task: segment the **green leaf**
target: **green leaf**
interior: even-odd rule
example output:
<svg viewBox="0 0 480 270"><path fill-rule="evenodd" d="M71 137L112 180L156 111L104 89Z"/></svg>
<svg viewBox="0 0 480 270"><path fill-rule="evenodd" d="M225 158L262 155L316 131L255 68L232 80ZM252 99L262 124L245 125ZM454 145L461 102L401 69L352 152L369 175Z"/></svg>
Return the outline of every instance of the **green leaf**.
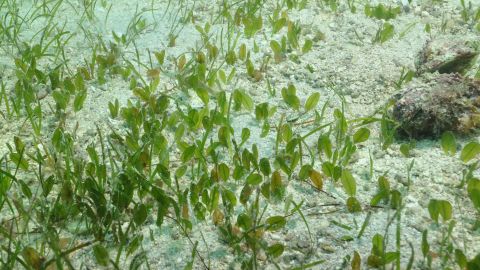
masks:
<svg viewBox="0 0 480 270"><path fill-rule="evenodd" d="M225 61L228 65L232 65L235 64L237 58L236 57L235 51L231 50L230 51L229 50L225 56Z"/></svg>
<svg viewBox="0 0 480 270"><path fill-rule="evenodd" d="M313 44L312 40L308 39L306 40L305 41L304 45L302 49L302 53L304 53L304 54L310 51L313 45Z"/></svg>
<svg viewBox="0 0 480 270"><path fill-rule="evenodd" d="M408 242L411 250L411 254L407 265L406 268L406 270L411 270L413 266L413 264L415 260L415 251L412 243L410 242Z"/></svg>
<svg viewBox="0 0 480 270"><path fill-rule="evenodd" d="M287 175L291 175L292 174L292 170L290 168L287 164L284 158L280 156L277 156L275 160L276 163L278 164L282 171L284 171Z"/></svg>
<svg viewBox="0 0 480 270"><path fill-rule="evenodd" d="M354 178L350 172L348 170L344 169L342 172L341 177L342 184L346 193L350 196L355 196L356 192L356 182Z"/></svg>
<svg viewBox="0 0 480 270"><path fill-rule="evenodd" d="M248 185L257 185L261 183L262 181L262 176L260 174L256 173L253 173L247 177L246 181Z"/></svg>
<svg viewBox="0 0 480 270"><path fill-rule="evenodd" d="M272 26L272 31L274 34L279 32L281 29L282 28L286 25L287 21L285 17L284 19L283 17L275 21L273 25Z"/></svg>
<svg viewBox="0 0 480 270"><path fill-rule="evenodd" d="M251 228L253 222L249 215L245 214L246 213L241 213L237 218L237 225L241 228L245 230L247 230Z"/></svg>
<svg viewBox="0 0 480 270"><path fill-rule="evenodd" d="M133 240L130 240L128 246L126 254L127 254L127 257L134 253L140 246L143 240L143 236L142 235L138 235L134 237Z"/></svg>
<svg viewBox="0 0 480 270"><path fill-rule="evenodd" d="M219 128L218 133L218 138L221 145L225 147L229 147L230 140L231 136L231 132L230 128L226 126L223 126Z"/></svg>
<svg viewBox="0 0 480 270"><path fill-rule="evenodd" d="M239 165L237 166L235 166L232 177L236 180L238 181L239 180L244 176L245 172L245 168L243 166Z"/></svg>
<svg viewBox="0 0 480 270"><path fill-rule="evenodd" d="M387 41L393 37L395 33L394 31L394 27L392 24L385 22L377 32L376 36L374 41L378 42L383 43Z"/></svg>
<svg viewBox="0 0 480 270"><path fill-rule="evenodd" d="M160 95L156 100L155 113L160 114L166 111L167 110L170 103L168 96L164 95Z"/></svg>
<svg viewBox="0 0 480 270"><path fill-rule="evenodd" d="M422 242L421 247L423 256L426 257L428 254L430 250L430 246L428 242L428 230L425 229L422 233Z"/></svg>
<svg viewBox="0 0 480 270"><path fill-rule="evenodd" d="M88 91L84 90L80 92L75 96L74 103L74 111L76 112L80 111L83 107L84 102L87 96L87 92Z"/></svg>
<svg viewBox="0 0 480 270"><path fill-rule="evenodd" d="M293 136L293 132L291 126L288 124L284 124L281 129L281 135L282 139L286 142L289 142Z"/></svg>
<svg viewBox="0 0 480 270"><path fill-rule="evenodd" d="M116 118L118 116L119 108L119 104L118 99L115 99L115 103L109 102L108 105L108 109L109 107L110 114L112 118Z"/></svg>
<svg viewBox="0 0 480 270"><path fill-rule="evenodd" d="M388 198L388 193L384 192L380 192L373 196L370 202L370 205L375 206L377 206L382 199L384 199Z"/></svg>
<svg viewBox="0 0 480 270"><path fill-rule="evenodd" d="M334 165L330 162L324 162L322 165L322 171L325 175L329 177L334 178Z"/></svg>
<svg viewBox="0 0 480 270"><path fill-rule="evenodd" d="M466 257L462 250L458 249L455 249L455 260L460 268L461 269L465 269L467 265L467 261L468 262Z"/></svg>
<svg viewBox="0 0 480 270"><path fill-rule="evenodd" d="M272 173L270 183L270 188L271 194L274 199L278 201L283 199L285 194L285 187L283 184L282 178L281 174L279 170L277 170Z"/></svg>
<svg viewBox="0 0 480 270"><path fill-rule="evenodd" d="M246 128L244 128L242 129L241 138L241 142L243 143L245 142L249 139L250 135L250 129Z"/></svg>
<svg viewBox="0 0 480 270"><path fill-rule="evenodd" d="M24 152L25 148L25 144L20 137L16 136L14 136L14 140L15 150L19 153Z"/></svg>
<svg viewBox="0 0 480 270"><path fill-rule="evenodd" d="M233 99L235 103L234 109L238 111L239 109L240 111L241 107L245 108L247 111L251 111L254 107L254 103L251 97L247 94L245 92L243 89L236 89L233 94Z"/></svg>
<svg viewBox="0 0 480 270"><path fill-rule="evenodd" d="M476 255L474 259L473 259L467 263L467 270L476 270L480 269L480 253Z"/></svg>
<svg viewBox="0 0 480 270"><path fill-rule="evenodd" d="M205 201L205 203L209 203L209 211L212 211L213 209L217 209L218 207L219 200L220 196L220 192L218 186L219 185L215 186L214 187L212 191L211 191L209 200Z"/></svg>
<svg viewBox="0 0 480 270"><path fill-rule="evenodd" d="M283 87L281 91L283 99L288 106L296 110L298 110L300 107L300 101L298 97L296 95L296 89L294 85L292 84L290 84L287 88Z"/></svg>
<svg viewBox="0 0 480 270"><path fill-rule="evenodd" d="M163 50L159 52L154 52L155 58L156 58L159 65L163 65L165 56L165 50Z"/></svg>
<svg viewBox="0 0 480 270"><path fill-rule="evenodd" d="M391 193L391 205L392 209L398 209L401 205L401 193L397 190L392 190Z"/></svg>
<svg viewBox="0 0 480 270"><path fill-rule="evenodd" d="M17 166L21 169L26 170L28 170L29 166L29 164L27 160L26 160L24 156L22 156L18 153L10 153L9 157L14 163Z"/></svg>
<svg viewBox="0 0 480 270"><path fill-rule="evenodd" d="M467 186L467 190L469 197L471 200L475 208L479 211L480 211L480 180L476 179L477 178L473 178L469 180Z"/></svg>
<svg viewBox="0 0 480 270"><path fill-rule="evenodd" d="M242 21L244 25L244 33L247 39L251 38L257 32L262 29L263 23L262 15L261 17L260 15L257 17L253 15L251 16L247 16L243 17Z"/></svg>
<svg viewBox="0 0 480 270"><path fill-rule="evenodd" d="M252 187L250 185L246 184L242 190L240 194L240 201L244 206L248 201L253 191Z"/></svg>
<svg viewBox="0 0 480 270"><path fill-rule="evenodd" d="M242 43L239 49L239 51L238 56L240 60L244 61L246 59L247 55L247 49L245 44L243 43Z"/></svg>
<svg viewBox="0 0 480 270"><path fill-rule="evenodd" d="M266 182L262 184L260 188L261 193L268 201L270 198L271 193L270 190L270 183Z"/></svg>
<svg viewBox="0 0 480 270"><path fill-rule="evenodd" d="M306 164L302 166L298 174L299 179L302 180L302 181L307 179L310 175L311 170L313 169L311 165L310 164Z"/></svg>
<svg viewBox="0 0 480 270"><path fill-rule="evenodd" d="M222 199L224 203L228 203L227 202L233 207L234 206L236 206L237 202L237 196L236 198L235 193L227 189L222 189Z"/></svg>
<svg viewBox="0 0 480 270"><path fill-rule="evenodd" d="M452 218L452 206L448 201L442 200L431 199L428 205L429 214L434 221L438 222L439 215L440 216L442 216L443 220L446 221Z"/></svg>
<svg viewBox="0 0 480 270"><path fill-rule="evenodd" d="M66 91L61 91L58 89L53 91L52 96L54 99L56 103L57 108L64 110L65 110L70 99L70 93L69 93Z"/></svg>
<svg viewBox="0 0 480 270"><path fill-rule="evenodd" d="M138 204L134 211L133 219L136 225L138 226L144 223L146 220L148 214L146 205L144 204Z"/></svg>
<svg viewBox="0 0 480 270"><path fill-rule="evenodd" d="M328 135L326 134L322 134L324 135L319 136L317 148L319 153L323 153L329 158L333 157L332 156L332 144L330 139Z"/></svg>
<svg viewBox="0 0 480 270"><path fill-rule="evenodd" d="M390 190L390 184L388 178L387 178L384 176L380 176L378 179L378 187L380 191L385 191L389 192Z"/></svg>
<svg viewBox="0 0 480 270"><path fill-rule="evenodd" d="M284 246L282 244L278 243L276 244L274 244L268 247L267 250L266 250L269 255L275 258L278 257L283 254L284 250Z"/></svg>
<svg viewBox="0 0 480 270"><path fill-rule="evenodd" d="M262 158L259 163L260 169L260 170L264 176L266 176L270 175L271 172L271 168L270 163L268 158Z"/></svg>
<svg viewBox="0 0 480 270"><path fill-rule="evenodd" d="M197 202L194 208L195 217L199 220L202 221L204 221L206 217L206 209L205 205L201 202ZM207 197L204 197L201 199L205 201L209 199ZM203 193L204 195L207 193Z"/></svg>
<svg viewBox="0 0 480 270"><path fill-rule="evenodd" d="M229 177L230 173L230 169L229 168L225 163L220 163L218 167L218 174L220 178L224 181L227 181Z"/></svg>
<svg viewBox="0 0 480 270"><path fill-rule="evenodd" d="M387 252L385 255L384 260L384 264L388 264L392 262L398 258L399 254L398 252Z"/></svg>
<svg viewBox="0 0 480 270"><path fill-rule="evenodd" d="M387 20L394 19L397 15L401 13L401 9L399 6L395 7L386 7L382 4L378 4L377 6L370 6L370 4L366 4L365 7L364 12L367 17L371 17L373 18Z"/></svg>
<svg viewBox="0 0 480 270"><path fill-rule="evenodd" d="M268 105L269 104L265 102L260 104L255 107L255 114L256 118L258 121L266 119L269 117Z"/></svg>
<svg viewBox="0 0 480 270"><path fill-rule="evenodd" d="M297 138L292 138L287 144L285 148L285 152L289 155L293 155L295 151L295 148L300 144L300 140Z"/></svg>
<svg viewBox="0 0 480 270"><path fill-rule="evenodd" d="M183 166L178 167L175 172L175 176L176 178L180 178L184 176L188 167L185 165L181 165Z"/></svg>
<svg viewBox="0 0 480 270"><path fill-rule="evenodd" d="M277 41L273 40L270 42L270 46L272 50L274 53L275 54L281 54L281 47L279 43Z"/></svg>
<svg viewBox="0 0 480 270"><path fill-rule="evenodd" d="M42 195L45 197L49 196L48 195L52 189L55 183L55 177L52 175L50 175L47 179L46 178L42 184ZM3 182L1 180L0 182L0 194L2 194L5 192L2 187L1 183ZM6 185L8 182L4 180ZM1 200L1 195L0 197L0 202Z"/></svg>
<svg viewBox="0 0 480 270"><path fill-rule="evenodd" d="M250 59L247 59L246 64L245 62L246 66L247 73L251 78L255 78L255 67L253 63Z"/></svg>
<svg viewBox="0 0 480 270"><path fill-rule="evenodd" d="M333 172L333 178L335 181L339 179L341 177L342 173L342 167L338 166L335 166Z"/></svg>
<svg viewBox="0 0 480 270"><path fill-rule="evenodd" d="M209 93L207 89L202 87L199 87L194 89L197 95L202 101L205 105L208 105L209 101Z"/></svg>
<svg viewBox="0 0 480 270"><path fill-rule="evenodd" d="M369 129L364 127L364 128L357 130L353 136L353 142L355 143L359 143L364 142L368 139L370 135L370 131Z"/></svg>
<svg viewBox="0 0 480 270"><path fill-rule="evenodd" d="M346 204L347 206L347 210L351 213L360 212L362 210L361 205L358 200L354 197L349 197L347 200Z"/></svg>
<svg viewBox="0 0 480 270"><path fill-rule="evenodd" d="M262 127L262 131L260 135L260 138L263 138L267 136L270 131L270 123L269 125L268 121L265 121Z"/></svg>
<svg viewBox="0 0 480 270"><path fill-rule="evenodd" d="M192 159L195 153L196 147L197 146L193 145L185 149L182 154L181 157L182 162L185 163Z"/></svg>
<svg viewBox="0 0 480 270"><path fill-rule="evenodd" d="M184 124L180 124L176 127L174 137L175 141L179 141L183 136L185 132L185 126Z"/></svg>
<svg viewBox="0 0 480 270"><path fill-rule="evenodd" d="M267 218L266 223L268 225L267 228L268 231L276 231L281 229L285 226L286 222L286 220L284 216L274 216Z"/></svg>
<svg viewBox="0 0 480 270"><path fill-rule="evenodd" d="M431 32L431 27L430 23L426 23L424 28L425 32L430 34Z"/></svg>
<svg viewBox="0 0 480 270"><path fill-rule="evenodd" d="M169 210L169 207L172 202L171 198L170 198L164 194L164 192L160 189L156 188L152 188L152 193L158 203L157 204L158 208L157 212L157 216L156 225L159 227L161 227L163 223L164 219L164 217L168 214Z"/></svg>
<svg viewBox="0 0 480 270"><path fill-rule="evenodd" d="M400 145L400 151L404 157L408 157L410 156L410 152L411 148L409 143L404 143Z"/></svg>
<svg viewBox="0 0 480 270"><path fill-rule="evenodd" d="M387 203L389 199L390 191L390 185L388 179L384 176L380 176L378 179L378 187L379 191L372 199L370 203L373 206L378 205L378 203L382 200L383 200Z"/></svg>
<svg viewBox="0 0 480 270"><path fill-rule="evenodd" d="M307 112L311 110L316 107L318 103L320 98L320 95L317 91L316 93L312 93L308 98L305 103L304 108L305 106L305 111Z"/></svg>
<svg viewBox="0 0 480 270"><path fill-rule="evenodd" d="M465 145L461 152L460 157L461 160L465 163L469 162L469 161L477 156L480 152L480 144L476 142L469 142L469 143Z"/></svg>
<svg viewBox="0 0 480 270"><path fill-rule="evenodd" d="M108 252L106 248L99 244L98 244L93 247L93 252L96 260L99 265L103 266L107 266L109 262L109 256Z"/></svg>
<svg viewBox="0 0 480 270"><path fill-rule="evenodd" d="M384 239L382 235L377 233L372 238L372 254L375 255L380 256L382 255L384 251L383 246L383 239Z"/></svg>
<svg viewBox="0 0 480 270"><path fill-rule="evenodd" d="M74 83L72 82L71 78L65 78L63 83L64 87L64 89L68 91L69 94L74 94L76 89L76 87Z"/></svg>
<svg viewBox="0 0 480 270"><path fill-rule="evenodd" d="M441 146L444 153L450 156L451 156L455 155L456 151L456 140L454 135L453 132L449 131L448 131L444 133L443 132L441 139Z"/></svg>

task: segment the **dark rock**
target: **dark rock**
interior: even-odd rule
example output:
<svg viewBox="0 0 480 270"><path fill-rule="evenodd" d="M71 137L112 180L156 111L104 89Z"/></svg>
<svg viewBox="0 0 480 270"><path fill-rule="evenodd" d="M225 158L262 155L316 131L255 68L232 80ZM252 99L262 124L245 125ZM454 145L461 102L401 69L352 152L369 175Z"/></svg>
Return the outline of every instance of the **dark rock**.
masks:
<svg viewBox="0 0 480 270"><path fill-rule="evenodd" d="M441 73L459 73L464 74L472 65L474 61L473 61L479 53L474 43L457 39L447 36L428 41L418 56L418 60L416 64L417 74L438 72Z"/></svg>
<svg viewBox="0 0 480 270"><path fill-rule="evenodd" d="M462 134L466 134L470 132L480 125L480 81L472 79L464 78L460 75L455 73L451 74L440 74L426 74L418 79L417 83L412 85L394 97L395 101L392 111L392 116L399 124L398 133L400 136L418 139L429 137L437 137L446 131L451 131Z"/></svg>

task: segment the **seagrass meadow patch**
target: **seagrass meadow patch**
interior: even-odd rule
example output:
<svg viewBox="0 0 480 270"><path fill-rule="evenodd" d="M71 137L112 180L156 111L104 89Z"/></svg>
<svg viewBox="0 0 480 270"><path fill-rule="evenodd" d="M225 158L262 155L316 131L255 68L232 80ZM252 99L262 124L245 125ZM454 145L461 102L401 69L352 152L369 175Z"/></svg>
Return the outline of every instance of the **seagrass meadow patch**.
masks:
<svg viewBox="0 0 480 270"><path fill-rule="evenodd" d="M480 200L478 118L480 7L476 1L433 1L269 0L137 0L0 0L0 269L440 269L480 269Z"/></svg>

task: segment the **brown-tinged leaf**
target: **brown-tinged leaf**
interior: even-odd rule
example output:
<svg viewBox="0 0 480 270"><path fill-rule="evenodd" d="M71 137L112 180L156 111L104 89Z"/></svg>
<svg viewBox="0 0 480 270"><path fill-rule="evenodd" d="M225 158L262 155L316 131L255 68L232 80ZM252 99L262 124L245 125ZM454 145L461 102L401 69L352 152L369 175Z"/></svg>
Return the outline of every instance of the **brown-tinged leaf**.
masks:
<svg viewBox="0 0 480 270"><path fill-rule="evenodd" d="M179 71L183 70L184 66L186 63L186 59L185 55L183 55L179 58L178 63L178 69Z"/></svg>
<svg viewBox="0 0 480 270"><path fill-rule="evenodd" d="M155 79L159 78L160 73L160 69L156 68L152 69L149 69L147 72L147 77L152 80Z"/></svg>
<svg viewBox="0 0 480 270"><path fill-rule="evenodd" d="M323 178L321 174L321 173L316 170L312 169L310 172L310 176L309 174L310 179L315 187L319 190L322 190L323 188Z"/></svg>
<svg viewBox="0 0 480 270"><path fill-rule="evenodd" d="M23 249L22 254L23 258L24 258L26 263L34 269L41 269L41 267L43 263L45 260L34 248L28 246Z"/></svg>
<svg viewBox="0 0 480 270"><path fill-rule="evenodd" d="M222 211L217 208L217 209L214 210L212 216L212 220L213 222L216 226L222 224L224 219L224 215Z"/></svg>
<svg viewBox="0 0 480 270"><path fill-rule="evenodd" d="M66 237L62 238L59 238L59 242L58 245L62 250L67 248L68 245L71 239L72 238Z"/></svg>
<svg viewBox="0 0 480 270"><path fill-rule="evenodd" d="M182 218L187 219L188 221L189 217L189 210L187 202L186 204L185 202L182 206Z"/></svg>
<svg viewBox="0 0 480 270"><path fill-rule="evenodd" d="M356 251L354 251L354 253L351 264L352 270L360 270L361 268L361 258L358 252Z"/></svg>
<svg viewBox="0 0 480 270"><path fill-rule="evenodd" d="M277 170L273 172L271 178L271 186L272 190L278 188L282 187L282 178L280 172Z"/></svg>

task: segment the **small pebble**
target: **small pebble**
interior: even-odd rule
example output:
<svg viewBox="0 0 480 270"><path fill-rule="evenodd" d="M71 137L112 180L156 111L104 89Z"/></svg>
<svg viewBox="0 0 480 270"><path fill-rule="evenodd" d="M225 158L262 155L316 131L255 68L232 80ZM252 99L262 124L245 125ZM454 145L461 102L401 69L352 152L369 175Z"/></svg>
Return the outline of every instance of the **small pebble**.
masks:
<svg viewBox="0 0 480 270"><path fill-rule="evenodd" d="M306 249L310 247L310 242L306 240L298 240L296 244L298 248L302 249Z"/></svg>

